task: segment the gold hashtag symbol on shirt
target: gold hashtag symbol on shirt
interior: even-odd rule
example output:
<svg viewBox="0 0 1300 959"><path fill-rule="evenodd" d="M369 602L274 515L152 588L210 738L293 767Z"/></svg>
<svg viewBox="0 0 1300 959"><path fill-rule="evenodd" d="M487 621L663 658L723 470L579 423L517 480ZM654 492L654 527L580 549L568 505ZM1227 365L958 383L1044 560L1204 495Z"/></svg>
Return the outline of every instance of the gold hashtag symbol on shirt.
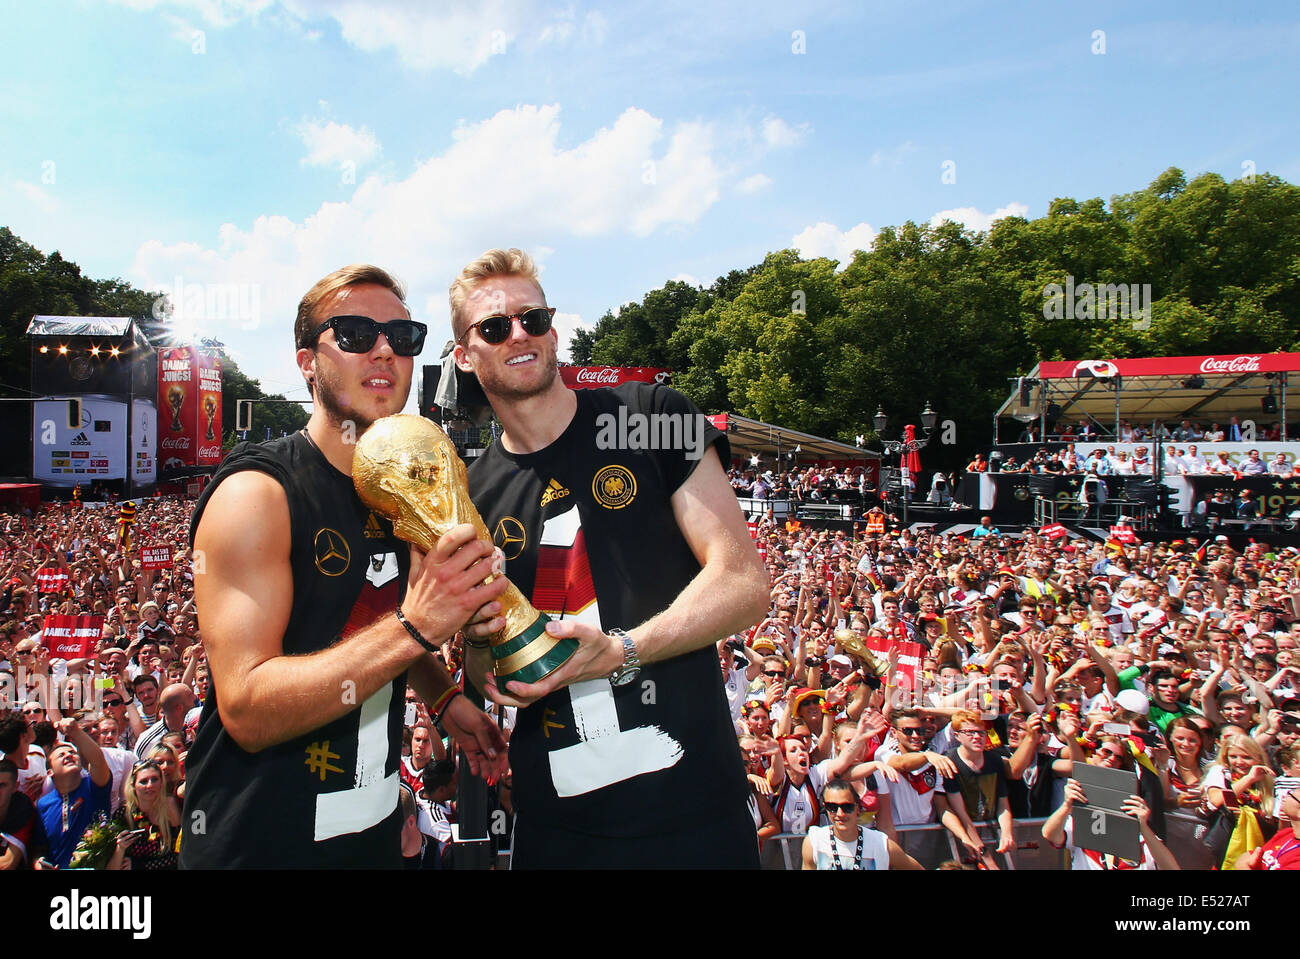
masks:
<svg viewBox="0 0 1300 959"><path fill-rule="evenodd" d="M325 781L327 772L341 773L345 770L330 764L329 760L341 758L339 754L330 751L330 741L312 743L306 750L307 756L305 763L311 773L318 773L321 781Z"/></svg>

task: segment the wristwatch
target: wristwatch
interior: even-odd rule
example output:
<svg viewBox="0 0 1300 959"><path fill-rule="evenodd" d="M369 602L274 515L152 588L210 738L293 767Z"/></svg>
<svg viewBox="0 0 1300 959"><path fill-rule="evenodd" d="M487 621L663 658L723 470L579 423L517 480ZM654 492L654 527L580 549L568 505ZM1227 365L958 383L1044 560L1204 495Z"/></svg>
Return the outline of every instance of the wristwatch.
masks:
<svg viewBox="0 0 1300 959"><path fill-rule="evenodd" d="M618 638L622 641L624 653L623 664L609 675L609 680L614 689L627 685L635 680L642 670L633 639L624 630L617 628L608 629L606 634Z"/></svg>

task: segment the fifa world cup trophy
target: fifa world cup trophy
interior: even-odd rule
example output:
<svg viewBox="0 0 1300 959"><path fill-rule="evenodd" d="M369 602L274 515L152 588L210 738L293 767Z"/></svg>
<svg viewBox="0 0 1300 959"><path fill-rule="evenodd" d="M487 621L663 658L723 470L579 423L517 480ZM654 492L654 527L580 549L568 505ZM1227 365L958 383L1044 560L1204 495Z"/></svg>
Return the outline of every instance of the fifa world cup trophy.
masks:
<svg viewBox="0 0 1300 959"><path fill-rule="evenodd" d="M180 414L185 398L185 389L177 383L168 388L166 396L168 406L172 412L172 421L170 428L172 432L181 432L184 428L180 418Z"/></svg>
<svg viewBox="0 0 1300 959"><path fill-rule="evenodd" d="M207 393L203 400L203 408L207 423L205 438L206 441L211 442L215 440L214 423L215 412L217 411L217 404L213 395Z"/></svg>
<svg viewBox="0 0 1300 959"><path fill-rule="evenodd" d="M471 523L483 540L492 541L485 524L469 497L466 467L457 454L453 443L439 427L423 417L398 414L377 420L358 441L353 460L353 483L365 504L391 521L397 536L427 552L433 549L439 538L457 524ZM511 680L534 684L558 668L577 650L577 640L554 638L544 630L549 617L535 609L513 583L499 599L507 626L489 638L495 674L501 687Z"/></svg>

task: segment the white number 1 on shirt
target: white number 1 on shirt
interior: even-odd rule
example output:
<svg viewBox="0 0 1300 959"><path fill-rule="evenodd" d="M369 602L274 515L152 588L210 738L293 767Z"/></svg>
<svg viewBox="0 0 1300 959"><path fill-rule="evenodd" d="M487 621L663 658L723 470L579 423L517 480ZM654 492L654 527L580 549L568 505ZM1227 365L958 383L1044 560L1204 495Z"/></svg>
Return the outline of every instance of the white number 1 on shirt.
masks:
<svg viewBox="0 0 1300 959"><path fill-rule="evenodd" d="M682 746L659 726L640 726L625 730L620 727L612 687L607 679L600 678L573 684L568 688L579 743L549 753L553 783L558 797L570 797L593 791L636 776L669 768L679 761L683 753ZM563 514L549 518L543 526L541 547L574 550L581 522L576 505ZM601 628L598 602L594 602L569 618ZM552 618L564 618L561 611Z"/></svg>

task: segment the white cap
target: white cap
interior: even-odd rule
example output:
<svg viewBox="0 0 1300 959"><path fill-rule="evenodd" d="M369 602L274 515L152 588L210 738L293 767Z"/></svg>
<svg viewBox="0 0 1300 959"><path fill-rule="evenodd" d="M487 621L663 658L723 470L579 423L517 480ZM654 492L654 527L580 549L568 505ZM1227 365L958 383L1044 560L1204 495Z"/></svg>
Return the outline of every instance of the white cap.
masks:
<svg viewBox="0 0 1300 959"><path fill-rule="evenodd" d="M1126 689L1120 691L1115 699L1116 704L1121 708L1134 713L1146 716L1149 712L1149 701L1147 697L1135 689Z"/></svg>

